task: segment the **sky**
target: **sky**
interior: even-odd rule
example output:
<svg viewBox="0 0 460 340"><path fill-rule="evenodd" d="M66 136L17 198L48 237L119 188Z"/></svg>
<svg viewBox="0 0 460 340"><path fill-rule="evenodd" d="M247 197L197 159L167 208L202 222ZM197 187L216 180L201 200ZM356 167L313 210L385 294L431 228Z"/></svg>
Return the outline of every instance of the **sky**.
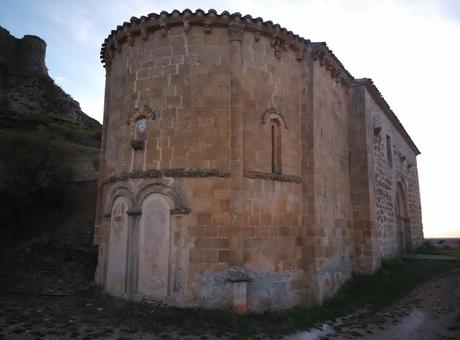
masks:
<svg viewBox="0 0 460 340"><path fill-rule="evenodd" d="M290 1L274 0L186 1L122 0L0 0L0 24L18 38L26 34L38 35L47 42L47 64L49 73L60 86L80 103L83 111L102 122L105 72L99 60L100 46L110 31L132 17L184 8L236 12L272 21L311 41L326 41L329 47L355 78L367 77L372 79L421 151L418 161L423 220L425 237L460 237L460 179L460 143L458 138L460 125L460 108L458 101L460 94L460 0L294 0Z"/></svg>

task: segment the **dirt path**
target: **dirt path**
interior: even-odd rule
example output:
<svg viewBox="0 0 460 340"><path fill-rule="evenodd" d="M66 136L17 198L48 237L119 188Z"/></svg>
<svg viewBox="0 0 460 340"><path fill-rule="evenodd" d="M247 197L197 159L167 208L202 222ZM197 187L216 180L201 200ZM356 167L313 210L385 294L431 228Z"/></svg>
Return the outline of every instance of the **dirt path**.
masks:
<svg viewBox="0 0 460 340"><path fill-rule="evenodd" d="M316 329L306 332L301 332L285 338L290 340L331 339L350 339L354 338L378 340L383 339L398 340L415 339L419 340L460 339L460 268L435 278L420 287L407 297L395 304L377 313L373 313L366 311L360 312L342 319L324 324Z"/></svg>

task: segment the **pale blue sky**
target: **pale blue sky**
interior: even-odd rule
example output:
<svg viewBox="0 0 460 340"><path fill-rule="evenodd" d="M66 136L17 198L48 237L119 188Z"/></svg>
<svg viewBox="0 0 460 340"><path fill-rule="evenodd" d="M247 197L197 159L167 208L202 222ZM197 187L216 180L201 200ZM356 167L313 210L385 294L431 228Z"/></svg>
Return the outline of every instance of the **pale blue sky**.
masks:
<svg viewBox="0 0 460 340"><path fill-rule="evenodd" d="M298 34L313 41L325 41L354 77L368 77L372 78L423 154L418 157L425 236L460 236L460 220L457 214L460 209L460 144L459 140L460 110L458 106L460 70L460 0L295 0L291 1L271 0L258 1L252 0L214 1L90 0L0 0L0 24L18 38L26 34L38 35L47 42L47 64L50 74L63 89L77 99L86 113L101 121L104 89L104 70L99 60L100 45L111 30L131 17L166 10L196 8L236 11L276 22Z"/></svg>

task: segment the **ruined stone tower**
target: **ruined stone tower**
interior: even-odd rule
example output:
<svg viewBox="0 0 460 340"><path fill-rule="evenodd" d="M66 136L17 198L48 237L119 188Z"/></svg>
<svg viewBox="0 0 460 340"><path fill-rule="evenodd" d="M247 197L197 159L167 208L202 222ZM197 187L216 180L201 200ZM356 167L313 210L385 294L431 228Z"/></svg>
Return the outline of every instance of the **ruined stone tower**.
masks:
<svg viewBox="0 0 460 340"><path fill-rule="evenodd" d="M269 21L236 14L184 10L132 19L112 32L103 44L101 57L106 69L106 88L96 233L99 250L97 281L113 294L134 298L160 300L170 305L216 308L234 307L239 311L284 308L303 303L319 303L332 294L354 271L371 272L379 267L383 258L411 251L423 240L416 157L419 151L371 80L353 78L324 43L312 43Z"/></svg>

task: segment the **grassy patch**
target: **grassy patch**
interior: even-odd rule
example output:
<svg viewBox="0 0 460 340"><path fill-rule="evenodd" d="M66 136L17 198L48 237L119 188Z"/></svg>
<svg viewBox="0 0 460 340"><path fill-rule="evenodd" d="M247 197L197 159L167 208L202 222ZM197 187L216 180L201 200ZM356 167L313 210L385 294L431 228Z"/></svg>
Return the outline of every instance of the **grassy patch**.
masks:
<svg viewBox="0 0 460 340"><path fill-rule="evenodd" d="M416 252L421 254L438 255L444 255L455 256L460 258L460 247L451 247L448 245L434 246L431 242L427 241L425 241L422 246L416 249Z"/></svg>

